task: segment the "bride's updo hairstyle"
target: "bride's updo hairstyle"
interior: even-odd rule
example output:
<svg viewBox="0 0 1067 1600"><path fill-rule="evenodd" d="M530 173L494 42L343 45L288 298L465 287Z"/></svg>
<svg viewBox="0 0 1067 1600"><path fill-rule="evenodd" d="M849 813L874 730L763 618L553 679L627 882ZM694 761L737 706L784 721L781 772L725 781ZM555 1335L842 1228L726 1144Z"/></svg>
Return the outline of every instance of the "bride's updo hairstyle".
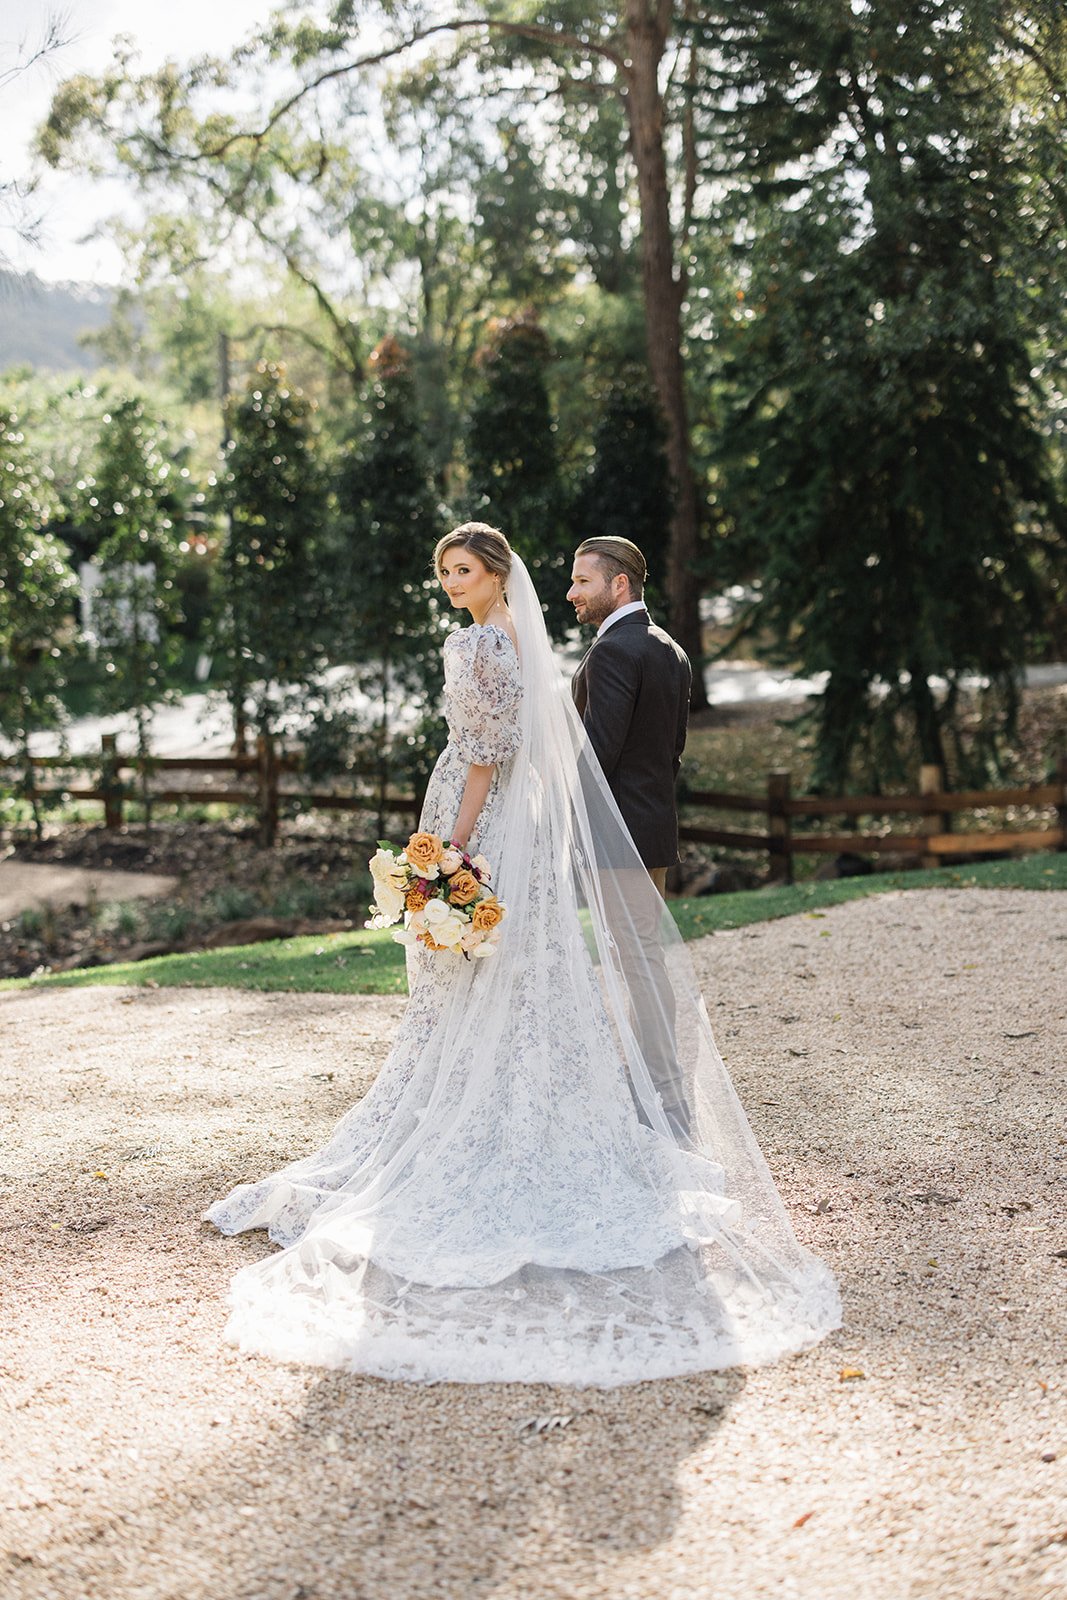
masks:
<svg viewBox="0 0 1067 1600"><path fill-rule="evenodd" d="M440 578L443 555L452 548L465 548L480 559L489 572L499 577L505 586L510 575L512 562L512 550L505 536L498 530L484 523L468 522L459 526L439 540L434 550L433 563L436 573Z"/></svg>

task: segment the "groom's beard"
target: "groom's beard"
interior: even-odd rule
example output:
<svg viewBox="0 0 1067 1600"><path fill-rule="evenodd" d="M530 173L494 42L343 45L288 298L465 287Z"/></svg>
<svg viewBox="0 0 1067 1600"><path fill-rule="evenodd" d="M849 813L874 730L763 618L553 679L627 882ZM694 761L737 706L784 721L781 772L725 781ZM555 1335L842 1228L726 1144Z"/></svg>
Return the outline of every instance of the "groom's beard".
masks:
<svg viewBox="0 0 1067 1600"><path fill-rule="evenodd" d="M599 597L590 597L586 599L581 610L576 609L576 614L579 624L598 628L617 607L612 604L610 596L606 595Z"/></svg>

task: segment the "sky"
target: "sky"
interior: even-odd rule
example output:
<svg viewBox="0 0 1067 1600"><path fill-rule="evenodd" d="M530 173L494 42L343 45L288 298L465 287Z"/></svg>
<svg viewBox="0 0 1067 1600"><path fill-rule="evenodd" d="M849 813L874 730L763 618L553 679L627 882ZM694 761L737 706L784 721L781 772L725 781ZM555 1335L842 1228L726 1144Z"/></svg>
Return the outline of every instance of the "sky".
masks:
<svg viewBox="0 0 1067 1600"><path fill-rule="evenodd" d="M34 167L30 147L36 127L46 117L53 89L68 76L102 71L111 60L113 38L124 34L134 38L146 71L170 58L181 61L206 53L224 54L276 8L272 0L0 0L0 74L30 53L43 36L50 15L59 15L68 45L46 60L0 86L0 182L24 181ZM136 216L136 201L120 184L44 172L34 199L34 210L43 216L40 248L24 247L7 226L0 229L0 256L21 272L31 272L48 281L78 281L113 284L123 281L122 255L105 239L85 240L104 218L120 210Z"/></svg>

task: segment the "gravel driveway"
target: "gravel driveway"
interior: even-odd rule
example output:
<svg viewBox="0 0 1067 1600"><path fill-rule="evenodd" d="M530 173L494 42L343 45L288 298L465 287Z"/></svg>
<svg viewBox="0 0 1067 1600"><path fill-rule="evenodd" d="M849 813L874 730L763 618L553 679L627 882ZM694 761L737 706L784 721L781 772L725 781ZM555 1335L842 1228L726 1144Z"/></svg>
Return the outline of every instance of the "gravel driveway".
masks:
<svg viewBox="0 0 1067 1600"><path fill-rule="evenodd" d="M4 1270L0 1319L0 1589L14 1600L642 1600L1056 1600L1067 1594L1067 1126L1065 1120L1067 894L941 890L882 896L706 939L693 947L721 1044L801 1235L841 1277L847 1326L814 1351L773 1369L663 1381L610 1392L515 1386L403 1386L245 1358L220 1342L229 1274L265 1251L262 1236L224 1240L197 1220L210 1198L305 1151L373 1077L403 1002L384 998L164 990L70 989L0 994Z"/></svg>

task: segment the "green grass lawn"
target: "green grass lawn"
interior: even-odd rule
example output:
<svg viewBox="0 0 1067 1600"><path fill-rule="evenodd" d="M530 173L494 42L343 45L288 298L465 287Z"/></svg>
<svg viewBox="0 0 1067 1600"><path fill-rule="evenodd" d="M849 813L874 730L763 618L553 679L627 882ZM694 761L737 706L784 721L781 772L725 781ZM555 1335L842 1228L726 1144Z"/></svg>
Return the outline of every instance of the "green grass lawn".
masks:
<svg viewBox="0 0 1067 1600"><path fill-rule="evenodd" d="M96 985L223 987L268 991L393 994L405 992L403 950L387 932L361 930L339 935L305 937L241 947L164 956L143 962L79 970L64 974L0 982L0 991ZM1067 890L1067 853L1031 855L1021 860L765 888L747 892L674 901L670 907L687 941L720 930L817 910L885 891L967 887Z"/></svg>

